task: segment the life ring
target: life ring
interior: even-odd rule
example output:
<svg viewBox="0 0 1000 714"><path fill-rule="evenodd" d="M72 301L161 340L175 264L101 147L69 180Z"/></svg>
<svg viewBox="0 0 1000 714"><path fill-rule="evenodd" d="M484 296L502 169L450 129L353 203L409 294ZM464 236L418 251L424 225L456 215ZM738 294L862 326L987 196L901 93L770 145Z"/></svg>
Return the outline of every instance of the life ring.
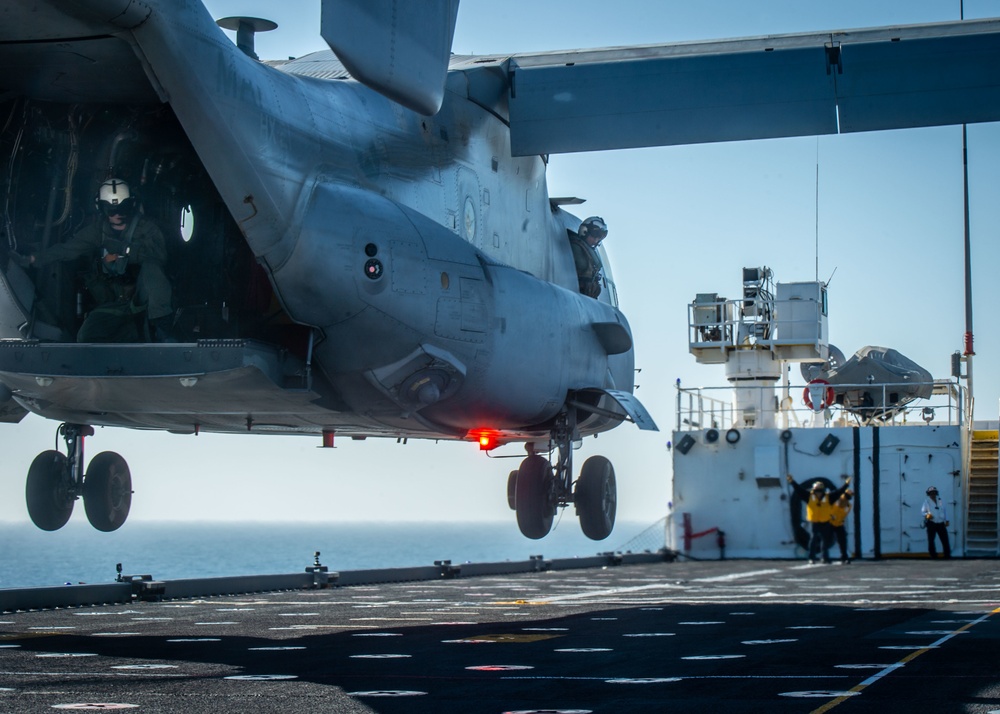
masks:
<svg viewBox="0 0 1000 714"><path fill-rule="evenodd" d="M827 408L833 404L835 399L835 393L833 389L826 380L820 379L815 379L810 381L803 391L803 403L811 409L815 409L810 394L810 385L827 385L824 393L824 397L819 406L819 410Z"/></svg>

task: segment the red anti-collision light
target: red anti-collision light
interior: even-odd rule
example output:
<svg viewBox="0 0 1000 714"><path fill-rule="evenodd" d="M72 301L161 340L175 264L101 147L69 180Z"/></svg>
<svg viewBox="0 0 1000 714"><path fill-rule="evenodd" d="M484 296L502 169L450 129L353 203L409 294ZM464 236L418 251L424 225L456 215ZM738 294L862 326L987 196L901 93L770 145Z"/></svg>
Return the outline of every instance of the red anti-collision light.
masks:
<svg viewBox="0 0 1000 714"><path fill-rule="evenodd" d="M478 442L480 450L485 451L489 451L495 448L499 445L498 433L492 430L480 429L482 430L474 430L469 432L468 438L474 439Z"/></svg>

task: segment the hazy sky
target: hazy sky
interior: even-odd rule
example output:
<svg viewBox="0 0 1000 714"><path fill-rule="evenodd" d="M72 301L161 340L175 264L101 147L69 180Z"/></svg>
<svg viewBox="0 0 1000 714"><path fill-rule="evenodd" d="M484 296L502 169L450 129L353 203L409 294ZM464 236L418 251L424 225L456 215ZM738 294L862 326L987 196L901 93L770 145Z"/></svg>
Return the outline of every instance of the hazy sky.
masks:
<svg viewBox="0 0 1000 714"><path fill-rule="evenodd" d="M724 385L722 366L698 366L687 350L687 305L700 291L736 295L744 266L771 266L779 282L815 279L817 230L819 279L830 278L830 339L848 355L868 344L895 348L940 378L949 376L949 354L961 348L964 329L962 167L960 126L833 137L790 139L554 156L549 169L549 195L586 198L579 215L601 214L610 225L608 247L622 305L636 336L639 396L661 427L655 434L628 425L585 442L576 462L600 452L614 461L619 485L619 519L654 521L665 515L670 494L670 456L665 447L675 422L676 379L689 386ZM505 497L507 473L519 464L520 446L506 449L519 459L488 459L469 443L340 441L336 450L319 450L319 437L183 436L104 429L87 442L89 456L108 449L120 452L131 464L135 493L130 523L153 519L286 520L507 520L517 529ZM745 0L649 1L462 0L454 52L492 54L677 41L954 20L959 16L959 0L801 2L794 0L749 3ZM1000 303L1000 242L995 235L1000 225L1000 124L969 126L969 149L977 356L976 365L977 419L997 419L1000 390L997 356L1000 343L991 309ZM215 17L240 14L272 18L280 29L257 37L257 53L265 59L299 56L321 48L318 0L275 3L270 0L213 1L207 3ZM54 445L56 424L30 417L17 426L0 425L4 456L0 464L0 520L26 520L22 482L35 454ZM965 2L966 18L1000 16L1000 0ZM80 503L74 521L85 518Z"/></svg>

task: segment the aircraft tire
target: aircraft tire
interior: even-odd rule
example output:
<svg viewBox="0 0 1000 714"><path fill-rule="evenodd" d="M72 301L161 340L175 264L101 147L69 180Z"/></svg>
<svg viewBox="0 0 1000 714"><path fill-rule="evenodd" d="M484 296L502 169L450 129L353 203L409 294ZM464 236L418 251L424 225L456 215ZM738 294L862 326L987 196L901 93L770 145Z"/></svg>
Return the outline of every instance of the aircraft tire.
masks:
<svg viewBox="0 0 1000 714"><path fill-rule="evenodd" d="M539 539L547 535L551 529L555 512L555 507L551 499L553 475L551 467L547 459L537 454L529 456L523 460L517 473L515 492L515 507L518 525L521 532L526 538Z"/></svg>
<svg viewBox="0 0 1000 714"><path fill-rule="evenodd" d="M576 487L574 500L583 533L592 540L603 540L611 534L615 524L617 503L616 482L613 464L604 456L592 456L584 462Z"/></svg>
<svg viewBox="0 0 1000 714"><path fill-rule="evenodd" d="M518 470L512 470L509 474L507 484L507 500L509 508L516 511L516 489Z"/></svg>
<svg viewBox="0 0 1000 714"><path fill-rule="evenodd" d="M84 504L88 520L95 529L105 532L115 531L123 525L129 514L132 492L130 471L124 458L117 453L108 451L100 453L91 460L85 476L83 491Z"/></svg>
<svg viewBox="0 0 1000 714"><path fill-rule="evenodd" d="M70 494L67 470L67 457L60 452L53 450L41 452L33 461L28 472L26 484L26 500L28 513L33 523L40 529L47 531L56 531L67 523L73 511L74 499Z"/></svg>

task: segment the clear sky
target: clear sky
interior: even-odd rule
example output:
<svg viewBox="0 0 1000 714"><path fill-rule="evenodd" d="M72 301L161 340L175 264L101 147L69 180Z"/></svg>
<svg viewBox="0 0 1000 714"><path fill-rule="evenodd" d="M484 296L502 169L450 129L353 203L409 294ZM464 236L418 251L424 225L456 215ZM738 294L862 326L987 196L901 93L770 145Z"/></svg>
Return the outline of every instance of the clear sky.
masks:
<svg viewBox="0 0 1000 714"><path fill-rule="evenodd" d="M949 376L949 354L961 348L964 328L962 168L960 127L553 156L549 171L549 195L587 198L578 214L603 216L611 227L607 244L622 305L636 335L638 395L661 427L657 434L626 426L586 442L576 461L601 452L615 463L619 489L619 519L655 521L667 512L671 458L665 446L675 425L676 379L688 386L724 385L722 366L698 366L687 350L687 304L701 291L734 296L741 287L741 267L767 265L784 282L815 280L818 248L819 279L830 278L830 339L848 355L868 344L895 348L940 378ZM135 491L131 522L159 519L234 520L506 520L517 529L505 496L507 474L519 461L489 459L468 443L340 441L336 450L319 450L319 438L172 435L104 429L87 442L90 457L105 449L121 452L131 466ZM728 0L621 0L615 2L584 0L462 0L454 52L488 54L666 42L954 20L959 18L959 0L842 0L836 3ZM1000 391L997 356L1000 343L991 309L1000 302L1000 242L995 235L1000 225L1000 124L969 126L969 151L976 349L976 418L997 420ZM266 59L299 56L325 47L319 35L319 0L213 0L207 3L214 16L253 15L276 20L280 29L257 37L257 54ZM27 520L23 499L24 475L36 453L54 446L56 424L30 417L17 426L0 425L4 456L0 464L0 520ZM1000 16L1000 0L966 1L966 18ZM81 503L73 520L84 518Z"/></svg>

